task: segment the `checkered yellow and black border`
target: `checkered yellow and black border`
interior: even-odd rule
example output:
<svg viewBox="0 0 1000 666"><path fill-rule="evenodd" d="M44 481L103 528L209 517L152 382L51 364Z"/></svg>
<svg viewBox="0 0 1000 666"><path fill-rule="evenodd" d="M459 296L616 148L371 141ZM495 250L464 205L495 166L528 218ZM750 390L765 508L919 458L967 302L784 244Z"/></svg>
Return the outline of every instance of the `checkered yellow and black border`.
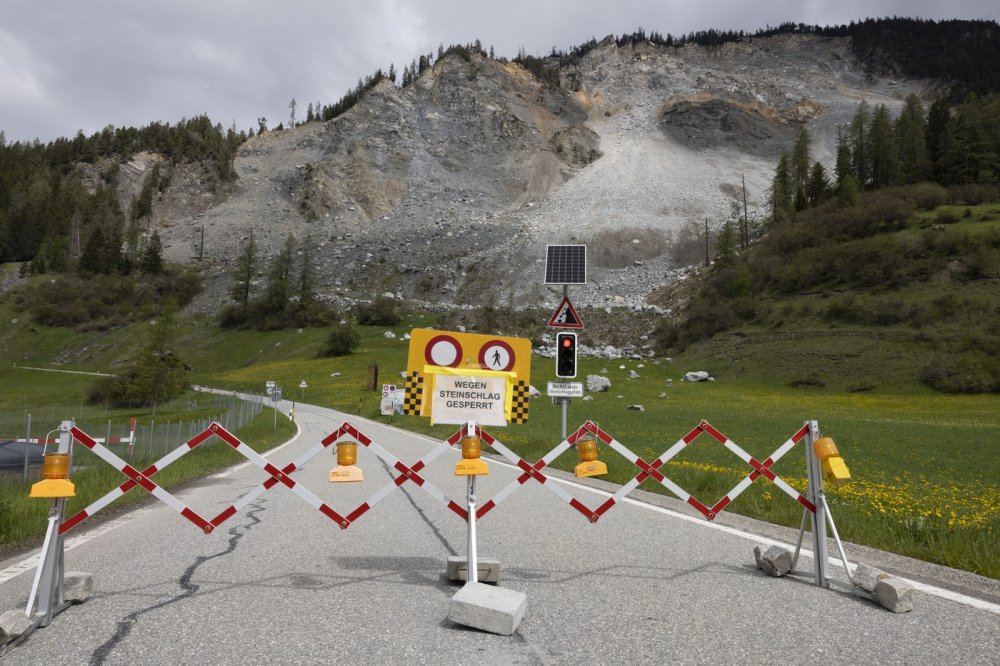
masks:
<svg viewBox="0 0 1000 666"><path fill-rule="evenodd" d="M424 390L424 377L419 371L412 371L406 376L403 409L404 414L417 416L421 415Z"/></svg>
<svg viewBox="0 0 1000 666"><path fill-rule="evenodd" d="M518 380L514 386L511 407L511 417L510 422L514 424L522 424L526 422L528 418L529 398L529 387L527 383L522 380Z"/></svg>

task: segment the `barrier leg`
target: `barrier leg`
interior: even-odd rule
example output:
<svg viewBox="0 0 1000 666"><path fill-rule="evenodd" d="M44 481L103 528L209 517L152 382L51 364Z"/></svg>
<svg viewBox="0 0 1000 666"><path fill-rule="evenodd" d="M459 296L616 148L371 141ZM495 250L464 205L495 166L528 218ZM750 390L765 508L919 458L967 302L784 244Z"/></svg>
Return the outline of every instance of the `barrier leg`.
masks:
<svg viewBox="0 0 1000 666"><path fill-rule="evenodd" d="M809 513L808 509L804 507L795 550L792 562L790 567L791 571L795 570L800 552L805 530L807 517Z"/></svg>
<svg viewBox="0 0 1000 666"><path fill-rule="evenodd" d="M63 585L64 576L63 538L59 533L66 501L63 497L54 500L48 519L48 526L25 615L32 619L36 601L38 613L41 618L40 626L48 626L53 616L65 602Z"/></svg>
<svg viewBox="0 0 1000 666"><path fill-rule="evenodd" d="M813 519L814 571L815 581L818 586L825 587L829 586L827 545L826 540L826 523L825 494L822 487L823 472L813 450L813 444L820 436L818 423L810 420L807 440L806 454L809 485L809 499L816 508Z"/></svg>
<svg viewBox="0 0 1000 666"><path fill-rule="evenodd" d="M829 505L824 496L822 497L823 508L830 523L831 529L841 557L848 578L852 579L852 571L845 550L834 521Z"/></svg>
<svg viewBox="0 0 1000 666"><path fill-rule="evenodd" d="M467 506L468 510L467 531L468 540L467 577L467 582L478 582L478 566L476 532L476 509L475 486L475 476L467 476Z"/></svg>

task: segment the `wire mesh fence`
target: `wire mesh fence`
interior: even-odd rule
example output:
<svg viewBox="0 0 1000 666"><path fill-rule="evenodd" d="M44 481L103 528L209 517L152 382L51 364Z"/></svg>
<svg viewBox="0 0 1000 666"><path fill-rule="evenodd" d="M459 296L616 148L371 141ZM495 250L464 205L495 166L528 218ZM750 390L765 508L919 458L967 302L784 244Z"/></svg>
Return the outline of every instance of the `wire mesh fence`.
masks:
<svg viewBox="0 0 1000 666"><path fill-rule="evenodd" d="M39 480L44 448L54 446L53 441L58 438L60 424L65 420L73 420L76 425L93 437L105 440L104 445L124 460L137 463L154 460L201 432L213 422L218 422L232 432L249 424L267 405L266 396L250 394L240 396L229 394L199 394L197 402L189 398L180 404L169 405L172 418L149 416L135 419L133 440L130 420L103 418L92 409L83 418L74 418L74 407L47 406L39 410L16 412L0 412L0 484L22 484ZM185 410L198 415L177 416Z"/></svg>

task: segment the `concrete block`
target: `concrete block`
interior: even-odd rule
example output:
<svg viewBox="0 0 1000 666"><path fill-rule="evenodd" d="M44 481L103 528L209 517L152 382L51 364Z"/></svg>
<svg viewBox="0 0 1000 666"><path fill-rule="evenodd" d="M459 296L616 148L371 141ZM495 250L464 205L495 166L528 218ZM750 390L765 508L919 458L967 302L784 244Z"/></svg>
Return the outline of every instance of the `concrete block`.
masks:
<svg viewBox="0 0 1000 666"><path fill-rule="evenodd" d="M82 602L89 598L92 592L93 584L93 577L91 573L74 571L64 573L64 597L66 601L75 602Z"/></svg>
<svg viewBox="0 0 1000 666"><path fill-rule="evenodd" d="M501 566L499 560L477 557L477 581L484 583L498 583L500 579L500 572ZM461 556L449 556L447 561L446 570L448 581L466 582L468 578L468 564L467 557Z"/></svg>
<svg viewBox="0 0 1000 666"><path fill-rule="evenodd" d="M0 646L14 640L27 630L31 626L31 622L23 610L11 610L0 614Z"/></svg>
<svg viewBox="0 0 1000 666"><path fill-rule="evenodd" d="M448 619L455 623L492 633L509 636L515 632L525 614L527 603L525 594L519 592L481 583L466 583L453 597L450 602Z"/></svg>
<svg viewBox="0 0 1000 666"><path fill-rule="evenodd" d="M877 568L861 563L859 563L855 569L852 579L852 584L856 587L870 593L874 592L879 581L889 576Z"/></svg>
<svg viewBox="0 0 1000 666"><path fill-rule="evenodd" d="M914 588L898 578L889 576L879 580L875 588L874 595L879 604L895 613L909 612L913 610L913 604L912 600Z"/></svg>
<svg viewBox="0 0 1000 666"><path fill-rule="evenodd" d="M775 545L762 552L760 546L754 546L754 554L757 568L774 577L782 577L791 570L792 555L791 551L776 545Z"/></svg>

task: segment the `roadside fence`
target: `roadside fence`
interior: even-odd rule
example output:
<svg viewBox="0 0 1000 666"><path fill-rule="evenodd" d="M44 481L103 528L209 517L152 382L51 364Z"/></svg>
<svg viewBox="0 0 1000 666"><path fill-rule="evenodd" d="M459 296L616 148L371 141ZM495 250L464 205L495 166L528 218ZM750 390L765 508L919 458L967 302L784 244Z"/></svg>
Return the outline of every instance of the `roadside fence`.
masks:
<svg viewBox="0 0 1000 666"><path fill-rule="evenodd" d="M188 400L187 409L208 414L198 418L158 418L152 416L135 419L124 423L89 415L73 420L79 428L94 435L103 444L127 461L144 462L166 454L175 442L188 439L217 422L229 430L238 430L246 425L261 412L265 405L266 396L253 394L221 394L199 394L196 402ZM57 443L60 424L65 417L66 407L46 407L41 409L21 412L0 412L0 484L24 484L38 479L42 468L43 452ZM56 410L62 410L62 417L56 415Z"/></svg>

